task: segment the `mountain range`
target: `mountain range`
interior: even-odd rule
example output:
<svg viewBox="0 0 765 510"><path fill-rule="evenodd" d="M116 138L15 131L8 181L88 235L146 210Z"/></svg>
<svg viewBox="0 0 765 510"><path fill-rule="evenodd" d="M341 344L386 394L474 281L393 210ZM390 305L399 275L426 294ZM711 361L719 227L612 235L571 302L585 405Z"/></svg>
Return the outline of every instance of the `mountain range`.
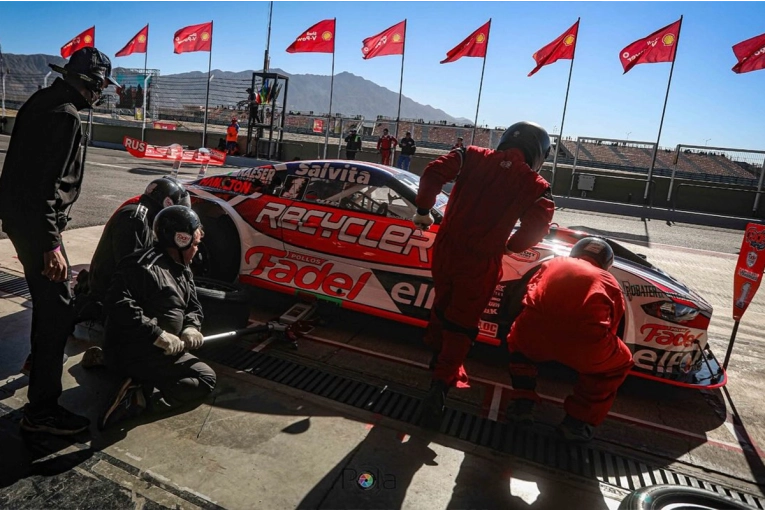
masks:
<svg viewBox="0 0 765 510"><path fill-rule="evenodd" d="M341 72L334 76L332 113L341 113L346 116L362 115L369 120L381 115L392 118L396 117L399 97L397 93L364 78L348 72ZM6 78L8 94L29 95L42 84L44 76L50 71L49 63L63 65L66 61L58 56L38 54L33 55L3 54L8 74ZM327 75L291 74L280 69L272 69L268 71L289 77L288 86L287 109L293 111L326 113L328 109L331 77ZM159 107L200 106L204 104L206 84L206 73L195 71L156 77L154 85L158 88L154 100ZM253 70L237 72L212 70L214 78L210 83L210 105L235 105L247 98L246 87L252 80ZM418 103L403 95L401 101L401 118L422 120L432 122L444 121L450 124L464 125L473 123L468 119L453 117L440 109ZM129 73L123 68L114 68L113 73L119 81L119 75ZM53 73L48 80L48 84L58 74Z"/></svg>

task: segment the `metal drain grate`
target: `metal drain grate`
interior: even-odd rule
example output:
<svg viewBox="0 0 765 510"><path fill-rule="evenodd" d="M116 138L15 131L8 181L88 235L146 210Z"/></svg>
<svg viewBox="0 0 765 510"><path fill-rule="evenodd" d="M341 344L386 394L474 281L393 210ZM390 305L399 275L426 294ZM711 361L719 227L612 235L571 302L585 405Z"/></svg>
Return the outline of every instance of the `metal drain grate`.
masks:
<svg viewBox="0 0 765 510"><path fill-rule="evenodd" d="M23 276L19 276L0 270L0 292L3 292L31 300L31 298L25 278Z"/></svg>
<svg viewBox="0 0 765 510"><path fill-rule="evenodd" d="M659 484L671 484L700 488L733 498L756 509L764 510L765 504L760 497L705 481L667 469L649 465L640 461L589 446L573 445L535 430L529 430L494 421L448 407L439 431L444 434L536 463L584 477L596 479L603 483L630 491ZM331 373L267 354L252 351L235 344L204 348L200 353L205 358L268 380L394 419L414 424L419 420L420 398Z"/></svg>

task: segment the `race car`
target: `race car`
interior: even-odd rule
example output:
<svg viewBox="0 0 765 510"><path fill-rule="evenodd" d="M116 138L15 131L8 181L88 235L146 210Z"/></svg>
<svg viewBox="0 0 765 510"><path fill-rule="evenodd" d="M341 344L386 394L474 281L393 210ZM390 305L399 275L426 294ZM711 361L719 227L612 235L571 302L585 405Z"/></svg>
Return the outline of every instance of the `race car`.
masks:
<svg viewBox="0 0 765 510"><path fill-rule="evenodd" d="M235 281L284 293L308 294L352 310L421 327L426 326L434 296L430 269L433 244L449 198L441 193L432 211L436 223L427 231L418 230L411 222L419 180L417 175L387 166L356 161L318 160L272 164L199 179L185 184L206 231L194 270L200 275L230 282ZM618 243L607 238L616 255L611 271L622 286L627 309L619 334L634 354L634 375L680 386L714 388L726 384L725 372L709 349L707 333L713 307L693 290ZM478 341L501 345L517 313L528 281L545 259L567 255L574 242L591 234L553 225L546 239L523 253L504 256L503 275L480 321Z"/></svg>

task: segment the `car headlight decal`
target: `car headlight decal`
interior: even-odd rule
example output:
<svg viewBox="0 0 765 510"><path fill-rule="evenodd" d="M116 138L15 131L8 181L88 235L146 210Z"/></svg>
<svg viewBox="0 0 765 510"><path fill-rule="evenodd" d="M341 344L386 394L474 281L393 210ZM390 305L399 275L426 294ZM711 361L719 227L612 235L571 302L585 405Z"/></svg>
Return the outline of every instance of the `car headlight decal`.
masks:
<svg viewBox="0 0 765 510"><path fill-rule="evenodd" d="M669 322L678 323L684 323L693 321L699 315L699 310L693 307L681 304L671 301L657 301L641 305L642 309L649 315Z"/></svg>

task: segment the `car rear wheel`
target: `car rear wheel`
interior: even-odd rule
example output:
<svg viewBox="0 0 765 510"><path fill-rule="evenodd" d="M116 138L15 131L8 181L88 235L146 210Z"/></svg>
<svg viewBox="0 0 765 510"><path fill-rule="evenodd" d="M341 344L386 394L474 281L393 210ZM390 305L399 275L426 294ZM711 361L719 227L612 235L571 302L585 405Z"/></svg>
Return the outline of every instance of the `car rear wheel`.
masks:
<svg viewBox="0 0 765 510"><path fill-rule="evenodd" d="M736 510L750 508L747 506L739 503L728 497L719 495L715 493L697 488L666 485L658 485L640 489L631 493L620 503L619 510L710 510L725 509Z"/></svg>
<svg viewBox="0 0 765 510"><path fill-rule="evenodd" d="M251 297L248 291L239 284L233 284L203 277L194 277L197 292L197 296L202 306L204 317L202 328L203 334L208 335L237 330L248 326L249 321Z"/></svg>
<svg viewBox="0 0 765 510"><path fill-rule="evenodd" d="M238 279L241 248L238 232L232 220L225 213L212 214L208 211L197 211L203 226L204 235L197 254L192 264L192 270L196 276L200 276L226 282L234 282Z"/></svg>

